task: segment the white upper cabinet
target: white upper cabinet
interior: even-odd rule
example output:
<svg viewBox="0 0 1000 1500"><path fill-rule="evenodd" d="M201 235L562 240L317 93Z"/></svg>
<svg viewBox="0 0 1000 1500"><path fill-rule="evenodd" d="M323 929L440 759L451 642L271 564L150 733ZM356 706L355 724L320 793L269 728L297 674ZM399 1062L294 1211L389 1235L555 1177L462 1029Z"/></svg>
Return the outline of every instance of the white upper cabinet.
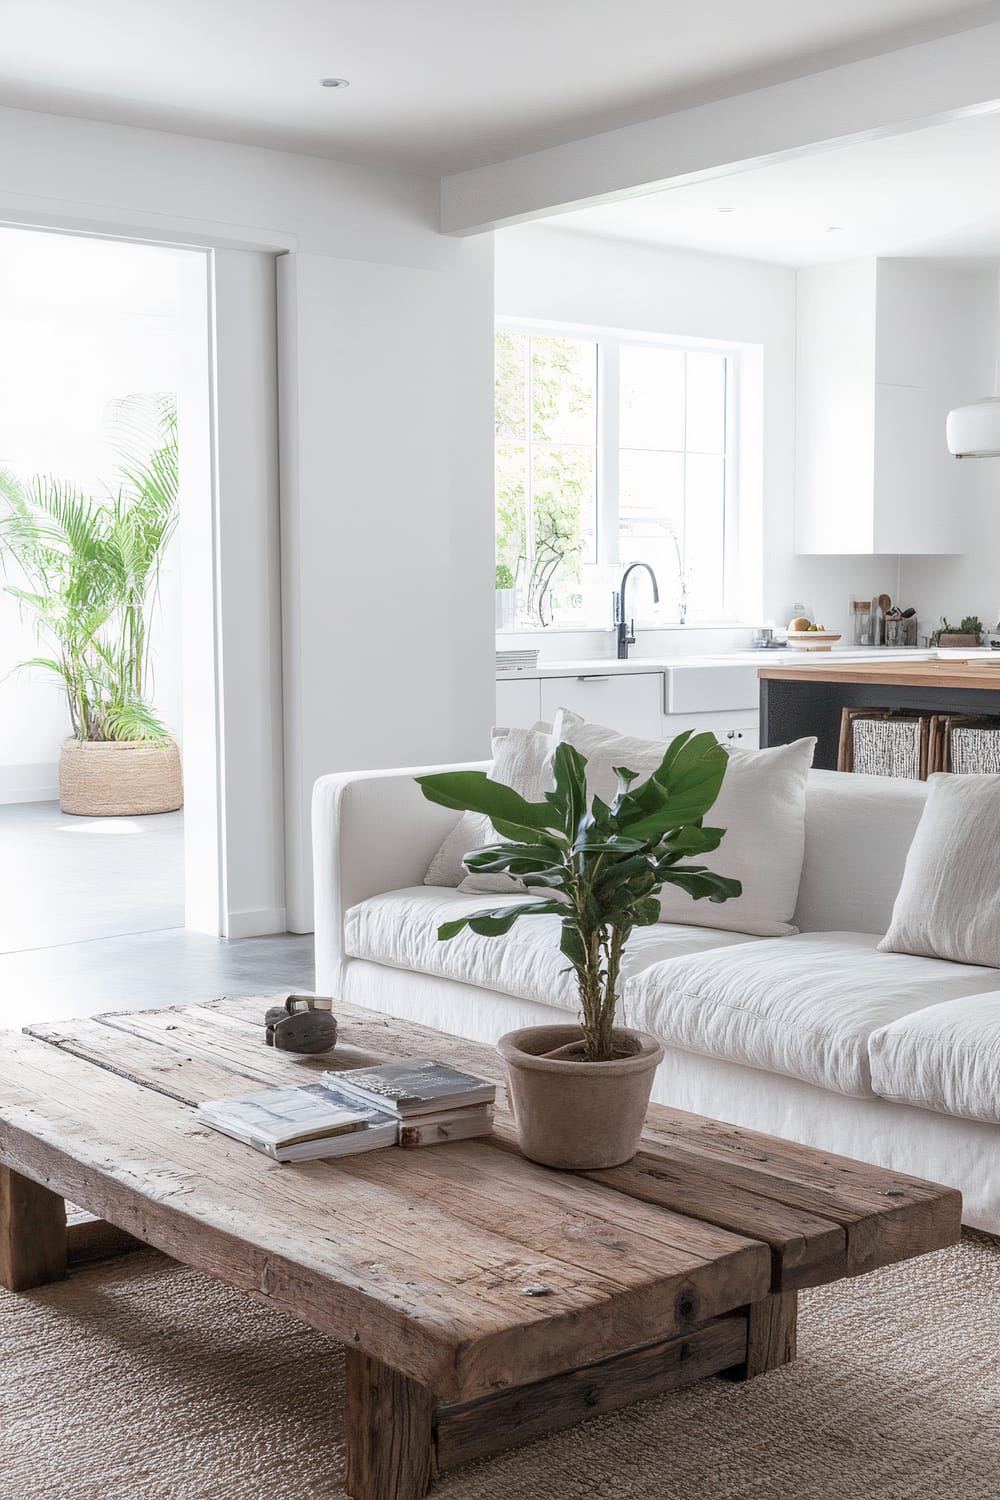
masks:
<svg viewBox="0 0 1000 1500"><path fill-rule="evenodd" d="M961 503L970 486L969 469L948 456L944 424L948 410L989 391L997 288L990 272L941 267L930 262L875 259L807 269L797 276L796 464L796 550L801 553L846 554L954 553L962 550Z"/></svg>

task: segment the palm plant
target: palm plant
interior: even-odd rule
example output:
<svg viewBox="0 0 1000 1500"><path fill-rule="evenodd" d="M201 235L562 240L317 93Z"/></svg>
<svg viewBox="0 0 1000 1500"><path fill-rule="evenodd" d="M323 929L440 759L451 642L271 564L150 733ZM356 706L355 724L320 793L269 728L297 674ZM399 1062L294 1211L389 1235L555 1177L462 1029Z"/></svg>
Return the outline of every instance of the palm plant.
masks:
<svg viewBox="0 0 1000 1500"><path fill-rule="evenodd" d="M577 973L582 1016L582 1055L589 1061L606 1061L615 1057L614 1026L623 951L633 929L659 921L658 891L667 883L684 889L694 898L722 902L741 894L741 883L686 860L718 849L726 830L703 826L703 817L718 797L729 759L713 735L688 732L673 739L657 769L637 786L638 773L617 767L617 794L610 805L595 795L588 804L585 757L571 745L560 743L553 756L553 788L541 803L532 803L480 771L443 772L416 778L427 798L441 806L488 815L501 841L466 856L469 869L518 877L526 887L549 893L541 900L507 905L441 925L438 940L449 940L466 927L483 936L502 936L522 917L552 914L562 917L560 949Z"/></svg>
<svg viewBox="0 0 1000 1500"><path fill-rule="evenodd" d="M0 469L0 558L7 570L13 564L22 581L5 583L5 591L18 600L52 650L21 664L55 674L66 692L74 736L81 741L163 741L168 731L152 712L149 612L156 596L161 560L178 521L178 460L176 410L173 396L127 398L114 406L113 420L118 458L117 488L106 497L87 496L66 482L38 474L27 480Z"/></svg>

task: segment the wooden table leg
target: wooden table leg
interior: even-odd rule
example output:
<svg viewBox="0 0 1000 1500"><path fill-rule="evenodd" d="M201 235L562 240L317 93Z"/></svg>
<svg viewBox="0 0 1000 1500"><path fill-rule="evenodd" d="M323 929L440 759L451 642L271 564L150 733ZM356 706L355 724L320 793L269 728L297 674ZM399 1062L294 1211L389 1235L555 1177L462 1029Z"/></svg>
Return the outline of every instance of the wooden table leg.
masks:
<svg viewBox="0 0 1000 1500"><path fill-rule="evenodd" d="M67 1249L65 1204L60 1196L9 1168L0 1164L0 1284L11 1291L20 1292L60 1279L65 1275Z"/></svg>
<svg viewBox="0 0 1000 1500"><path fill-rule="evenodd" d="M357 1350L346 1350L345 1434L347 1455L346 1491L355 1500L420 1500L427 1492L434 1476L433 1434L434 1404L431 1390Z"/></svg>
<svg viewBox="0 0 1000 1500"><path fill-rule="evenodd" d="M731 1378L741 1380L749 1379L777 1368L794 1360L796 1356L797 1310L797 1293L793 1291L773 1294L751 1305L748 1310L747 1362L726 1374Z"/></svg>

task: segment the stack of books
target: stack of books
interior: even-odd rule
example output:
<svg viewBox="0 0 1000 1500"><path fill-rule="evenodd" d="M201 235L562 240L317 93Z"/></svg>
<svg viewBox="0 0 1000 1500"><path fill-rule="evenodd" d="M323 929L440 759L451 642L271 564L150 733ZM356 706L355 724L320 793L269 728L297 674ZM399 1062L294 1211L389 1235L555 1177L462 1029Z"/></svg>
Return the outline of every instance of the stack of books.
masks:
<svg viewBox="0 0 1000 1500"><path fill-rule="evenodd" d="M441 1063L390 1063L367 1069L325 1072L317 1083L296 1087L279 1087L201 1104L195 1113L204 1123L285 1163L341 1157L396 1144L415 1147L487 1135L492 1126L495 1085Z"/></svg>
<svg viewBox="0 0 1000 1500"><path fill-rule="evenodd" d="M488 1134L492 1126L495 1085L438 1062L402 1062L385 1064L369 1069L326 1072L322 1078L328 1086L350 1095L360 1103L392 1114L399 1126L398 1145L420 1146Z"/></svg>

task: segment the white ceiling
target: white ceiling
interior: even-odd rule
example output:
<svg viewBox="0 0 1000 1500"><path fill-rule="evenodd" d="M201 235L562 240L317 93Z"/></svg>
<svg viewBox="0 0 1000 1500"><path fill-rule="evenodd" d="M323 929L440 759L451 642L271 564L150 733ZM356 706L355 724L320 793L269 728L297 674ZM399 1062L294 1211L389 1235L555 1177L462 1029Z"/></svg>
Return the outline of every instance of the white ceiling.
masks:
<svg viewBox="0 0 1000 1500"><path fill-rule="evenodd" d="M1000 18L1000 3L971 6L951 0L807 0L456 0L4 0L0 10L0 103L351 159L396 162L433 174L483 164L759 85ZM318 79L332 74L349 78L349 90L320 89Z"/></svg>
<svg viewBox="0 0 1000 1500"><path fill-rule="evenodd" d="M662 246L673 246L799 267L875 255L957 259L1000 259L1000 114L990 114L819 153L614 204L562 215L549 221L554 227Z"/></svg>

